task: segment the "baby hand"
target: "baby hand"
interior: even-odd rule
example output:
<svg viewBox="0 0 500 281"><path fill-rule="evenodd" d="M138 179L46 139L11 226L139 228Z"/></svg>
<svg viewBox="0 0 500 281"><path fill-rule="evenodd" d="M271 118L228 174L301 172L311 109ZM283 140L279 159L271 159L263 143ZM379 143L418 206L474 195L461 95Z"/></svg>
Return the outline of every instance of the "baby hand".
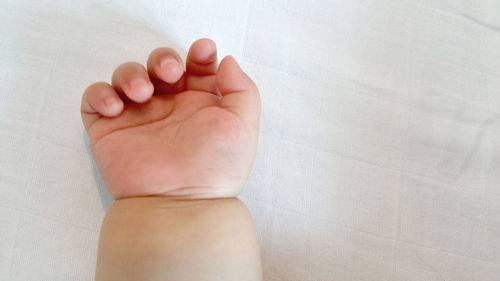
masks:
<svg viewBox="0 0 500 281"><path fill-rule="evenodd" d="M82 99L81 111L83 122L90 138L91 148L105 184L114 199L143 196L170 196L192 198L208 198L233 197L239 194L250 171L257 144L260 109L260 100L257 88L250 78L243 72L233 57L225 57L218 66L215 42L208 39L200 39L192 44L188 53L185 72L181 57L171 48L158 48L150 54L146 68L140 64L131 62L120 65L113 74L112 85L102 82L94 83L87 88Z"/></svg>

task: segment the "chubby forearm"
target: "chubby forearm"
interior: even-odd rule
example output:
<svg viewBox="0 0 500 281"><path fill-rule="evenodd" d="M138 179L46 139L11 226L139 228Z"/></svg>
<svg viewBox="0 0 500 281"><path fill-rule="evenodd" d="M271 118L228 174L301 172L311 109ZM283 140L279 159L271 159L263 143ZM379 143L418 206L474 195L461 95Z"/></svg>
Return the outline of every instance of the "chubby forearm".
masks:
<svg viewBox="0 0 500 281"><path fill-rule="evenodd" d="M245 205L237 199L177 200L164 197L143 197L117 200L109 209L102 226L97 264L96 281L129 280L179 280L262 280L262 274L259 251L252 219Z"/></svg>

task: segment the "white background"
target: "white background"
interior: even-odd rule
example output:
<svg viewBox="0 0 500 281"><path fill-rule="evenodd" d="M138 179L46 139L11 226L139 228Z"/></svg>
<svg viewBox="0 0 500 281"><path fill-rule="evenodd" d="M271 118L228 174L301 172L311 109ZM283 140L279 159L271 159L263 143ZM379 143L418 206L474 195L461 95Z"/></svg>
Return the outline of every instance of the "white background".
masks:
<svg viewBox="0 0 500 281"><path fill-rule="evenodd" d="M500 0L442 0L262 1L86 1L56 0L30 1L0 0L0 280L89 280L93 278L99 227L110 201L91 157L79 114L80 94L91 81L109 80L113 69L123 61L145 62L150 51L159 46L172 46L185 57L189 45L199 37L211 37L217 42L220 57L232 53L261 89L263 109L259 151L246 188L240 197L249 207L255 219L262 252L266 280L426 280L500 280Z"/></svg>

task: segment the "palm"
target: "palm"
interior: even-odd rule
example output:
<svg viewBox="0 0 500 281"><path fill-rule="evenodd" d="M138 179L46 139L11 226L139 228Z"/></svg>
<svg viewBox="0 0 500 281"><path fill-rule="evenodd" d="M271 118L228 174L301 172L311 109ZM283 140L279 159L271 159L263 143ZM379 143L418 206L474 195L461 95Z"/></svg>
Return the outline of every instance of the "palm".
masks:
<svg viewBox="0 0 500 281"><path fill-rule="evenodd" d="M241 189L250 169L256 145L256 126L229 107L223 107L225 97L221 97L209 90L203 91L188 89L174 94L155 95L145 104L132 103L125 105L123 111L119 116L110 118L102 116L98 118L87 128L94 156L106 185L115 198L135 196L164 195L204 198L235 196ZM211 81L195 76L205 83L215 83ZM193 80L186 74L187 81ZM208 84L206 89L211 89Z"/></svg>

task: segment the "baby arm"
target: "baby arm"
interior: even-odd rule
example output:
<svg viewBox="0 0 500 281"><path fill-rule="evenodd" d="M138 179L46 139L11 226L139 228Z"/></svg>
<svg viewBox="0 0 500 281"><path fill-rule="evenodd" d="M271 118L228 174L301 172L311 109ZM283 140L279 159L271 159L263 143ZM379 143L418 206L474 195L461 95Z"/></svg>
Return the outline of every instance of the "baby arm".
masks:
<svg viewBox="0 0 500 281"><path fill-rule="evenodd" d="M243 203L235 198L243 187L252 165L257 143L260 102L257 88L232 57L226 57L218 64L215 44L209 39L200 39L191 46L187 57L185 70L181 59L175 51L169 48L159 48L152 52L145 67L137 63L124 63L115 70L111 85L103 82L93 84L87 88L82 99L82 118L90 139L92 152L108 190L116 200L106 214L101 230L96 275L96 280L261 280L261 264L252 219Z"/></svg>
<svg viewBox="0 0 500 281"><path fill-rule="evenodd" d="M203 200L178 200L161 197L144 197L117 200L108 211L101 230L96 276L96 280L240 280L262 280L259 251L251 216L242 202L234 198Z"/></svg>

